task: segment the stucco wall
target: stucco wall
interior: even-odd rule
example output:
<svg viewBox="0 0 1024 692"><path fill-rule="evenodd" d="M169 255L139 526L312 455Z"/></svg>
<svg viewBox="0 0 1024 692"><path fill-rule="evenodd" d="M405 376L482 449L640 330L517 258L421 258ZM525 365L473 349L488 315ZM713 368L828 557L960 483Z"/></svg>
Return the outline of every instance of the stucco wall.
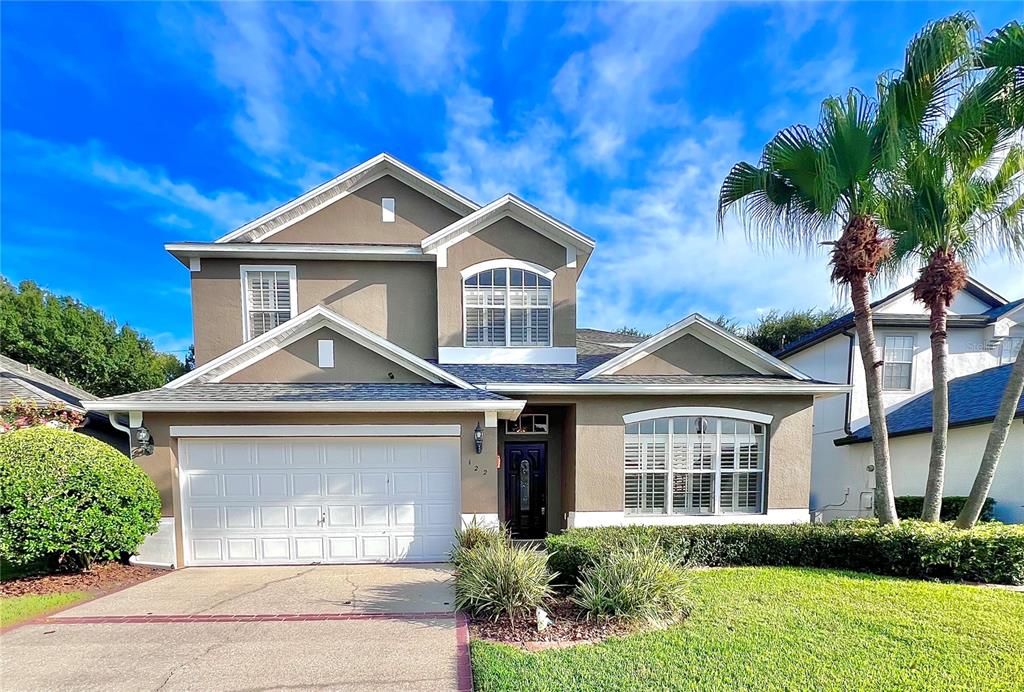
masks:
<svg viewBox="0 0 1024 692"><path fill-rule="evenodd" d="M398 364L350 340L331 329L325 327L291 344L227 378L225 382L254 383L305 382L328 383L423 383L428 381ZM319 340L331 340L334 344L334 368L319 368L318 345Z"/></svg>
<svg viewBox="0 0 1024 692"><path fill-rule="evenodd" d="M424 358L437 358L436 281L433 262L300 260L283 262L263 262L203 259L200 271L192 273L192 298L196 364L201 365L242 343L242 296L240 266L244 264L295 265L296 273L298 311L302 312L318 304L323 304L347 318Z"/></svg>
<svg viewBox="0 0 1024 692"><path fill-rule="evenodd" d="M1009 523L1024 523L1024 421L1016 419L1013 424L989 495L996 501L995 519ZM949 429L944 495L969 495L987 440L990 424ZM890 438L890 451L895 495L924 495L930 451L930 433L909 436ZM869 442L840 448L846 450L855 466L864 467L872 461L872 450ZM837 513L826 517L843 516Z"/></svg>
<svg viewBox="0 0 1024 692"><path fill-rule="evenodd" d="M181 501L179 493L177 461L177 439L170 437L169 428L173 425L264 425L383 424L406 425L429 424L461 425L461 511L465 514L471 513L494 514L498 506L496 461L497 453L497 429L484 427L483 417L475 415L416 413L376 414L305 413L151 413L145 415L143 422L153 436L154 454L137 459L138 463L156 484L161 496L163 516L180 517ZM473 432L478 422L484 431L482 454L475 453ZM175 532L178 549L178 565L183 564L181 524L175 521Z"/></svg>
<svg viewBox="0 0 1024 692"><path fill-rule="evenodd" d="M390 176L385 176L323 208L314 214L267 238L265 242L280 243L389 244L418 244L422 239L461 218L459 214ZM396 221L387 223L382 221L381 199L385 197L395 198Z"/></svg>
<svg viewBox="0 0 1024 692"><path fill-rule="evenodd" d="M755 370L733 359L690 334L686 334L658 349L649 355L619 370L617 374L654 375L670 375L683 374L706 375L737 374L756 374Z"/></svg>
<svg viewBox="0 0 1024 692"><path fill-rule="evenodd" d="M706 406L732 408L769 414L774 417L769 433L767 510L807 509L810 485L813 400L810 396L688 397L650 396L594 397L577 398L574 409L576 422L574 474L568 463L563 468L564 475L572 473L575 490L573 503L564 507L565 511L588 512L621 512L624 508L624 453L625 431L623 416L630 413L660 408L682 406ZM560 403L557 398L530 397L531 404Z"/></svg>
<svg viewBox="0 0 1024 692"><path fill-rule="evenodd" d="M444 347L463 347L463 327L462 270L480 262L496 259L517 259L537 264L557 273L552 284L553 306L552 346L575 347L576 311L576 289L577 269L566 266L566 248L514 220L506 217L449 248L447 252L447 267L437 268L437 325L438 345Z"/></svg>

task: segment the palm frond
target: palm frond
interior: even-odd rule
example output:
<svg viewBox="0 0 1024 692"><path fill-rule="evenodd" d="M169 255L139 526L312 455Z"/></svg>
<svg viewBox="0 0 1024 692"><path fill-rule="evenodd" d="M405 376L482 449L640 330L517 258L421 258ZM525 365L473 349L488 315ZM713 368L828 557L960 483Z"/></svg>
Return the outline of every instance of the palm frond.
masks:
<svg viewBox="0 0 1024 692"><path fill-rule="evenodd" d="M977 61L979 68L1011 68L1024 66L1024 27L1017 21L1012 21L1004 27L996 30L982 41L979 47Z"/></svg>

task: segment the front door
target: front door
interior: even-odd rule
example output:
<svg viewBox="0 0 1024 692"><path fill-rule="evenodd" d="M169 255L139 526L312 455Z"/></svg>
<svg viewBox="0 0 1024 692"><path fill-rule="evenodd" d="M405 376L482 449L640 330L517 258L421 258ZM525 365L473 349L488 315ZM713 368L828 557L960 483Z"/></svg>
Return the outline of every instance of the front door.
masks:
<svg viewBox="0 0 1024 692"><path fill-rule="evenodd" d="M513 536L517 538L543 538L546 534L546 443L508 443L505 447L505 497L506 521Z"/></svg>

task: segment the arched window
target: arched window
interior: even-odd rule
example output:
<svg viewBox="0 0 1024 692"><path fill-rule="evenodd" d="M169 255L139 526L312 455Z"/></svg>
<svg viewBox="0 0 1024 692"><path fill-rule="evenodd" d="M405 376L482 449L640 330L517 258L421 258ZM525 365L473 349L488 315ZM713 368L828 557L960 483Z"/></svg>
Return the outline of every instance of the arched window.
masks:
<svg viewBox="0 0 1024 692"><path fill-rule="evenodd" d="M707 415L669 415L636 420L642 415L626 416L625 441L625 513L636 515L704 515L763 512L766 433L769 417L753 413L758 421Z"/></svg>
<svg viewBox="0 0 1024 692"><path fill-rule="evenodd" d="M552 293L552 273L537 267L538 271L511 263L474 272L464 272L463 289L465 347L543 347L551 345Z"/></svg>

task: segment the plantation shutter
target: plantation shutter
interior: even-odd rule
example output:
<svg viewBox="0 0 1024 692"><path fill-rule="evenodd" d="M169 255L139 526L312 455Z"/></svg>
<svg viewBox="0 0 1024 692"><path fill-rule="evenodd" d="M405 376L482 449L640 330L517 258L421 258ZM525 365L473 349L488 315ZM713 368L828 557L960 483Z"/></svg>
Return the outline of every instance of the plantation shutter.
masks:
<svg viewBox="0 0 1024 692"><path fill-rule="evenodd" d="M291 306L292 302L290 274L286 271L247 271L246 276L246 290L248 321L248 337L254 338L278 326L291 318Z"/></svg>

